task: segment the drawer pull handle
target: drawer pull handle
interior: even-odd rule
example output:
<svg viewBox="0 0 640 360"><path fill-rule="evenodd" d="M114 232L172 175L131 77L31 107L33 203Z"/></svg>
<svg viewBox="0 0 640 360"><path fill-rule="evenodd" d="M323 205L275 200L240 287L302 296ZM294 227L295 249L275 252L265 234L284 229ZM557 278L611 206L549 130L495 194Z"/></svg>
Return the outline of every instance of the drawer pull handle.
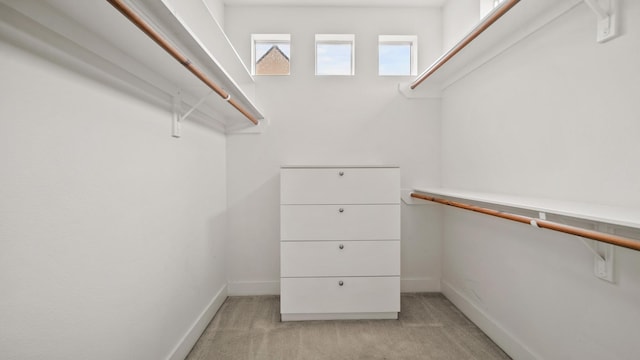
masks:
<svg viewBox="0 0 640 360"><path fill-rule="evenodd" d="M341 213L345 212L344 211L344 208L339 208L338 212L339 211Z"/></svg>
<svg viewBox="0 0 640 360"><path fill-rule="evenodd" d="M342 281L340 281L338 282L339 286L343 286L344 284L344 282Z"/></svg>
<svg viewBox="0 0 640 360"><path fill-rule="evenodd" d="M339 249L344 249L344 245L342 244L340 244L339 247Z"/></svg>
<svg viewBox="0 0 640 360"><path fill-rule="evenodd" d="M344 176L344 171L339 171L339 176Z"/></svg>

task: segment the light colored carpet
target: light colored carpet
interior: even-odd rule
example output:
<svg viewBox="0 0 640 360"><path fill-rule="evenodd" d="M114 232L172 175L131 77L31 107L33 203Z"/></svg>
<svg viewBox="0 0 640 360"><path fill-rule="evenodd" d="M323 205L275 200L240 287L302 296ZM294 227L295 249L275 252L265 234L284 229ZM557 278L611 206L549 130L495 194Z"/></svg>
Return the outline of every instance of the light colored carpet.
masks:
<svg viewBox="0 0 640 360"><path fill-rule="evenodd" d="M266 360L315 359L321 360L372 359L425 359L468 360L511 359L441 294L433 293L419 294L403 294L401 298L401 311L399 320L365 320L329 321L279 322L279 296L232 297L228 298L192 350L186 360L247 360L262 359Z"/></svg>

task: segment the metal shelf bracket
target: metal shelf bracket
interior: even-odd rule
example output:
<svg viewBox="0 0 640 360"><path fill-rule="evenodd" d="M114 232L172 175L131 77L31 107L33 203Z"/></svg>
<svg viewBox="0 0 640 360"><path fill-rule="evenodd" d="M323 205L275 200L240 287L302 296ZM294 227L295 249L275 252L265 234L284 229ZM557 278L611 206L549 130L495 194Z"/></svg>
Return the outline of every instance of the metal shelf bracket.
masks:
<svg viewBox="0 0 640 360"><path fill-rule="evenodd" d="M589 240L582 238L584 244L594 255L594 275L603 280L614 283L614 256L615 246L611 244L603 243L592 240ZM614 233L611 227L604 224L598 224L596 227L598 231Z"/></svg>
<svg viewBox="0 0 640 360"><path fill-rule="evenodd" d="M182 110L182 105L181 92L179 88L173 98L173 119L172 136L178 138L181 136L181 124L183 120L184 120L206 100L210 95L214 93L212 90L205 95L194 105L187 111L183 115Z"/></svg>
<svg viewBox="0 0 640 360"><path fill-rule="evenodd" d="M583 0L588 6L597 16L597 42L601 43L612 39L618 36L617 26L617 22L618 0ZM605 6L601 6L604 2Z"/></svg>

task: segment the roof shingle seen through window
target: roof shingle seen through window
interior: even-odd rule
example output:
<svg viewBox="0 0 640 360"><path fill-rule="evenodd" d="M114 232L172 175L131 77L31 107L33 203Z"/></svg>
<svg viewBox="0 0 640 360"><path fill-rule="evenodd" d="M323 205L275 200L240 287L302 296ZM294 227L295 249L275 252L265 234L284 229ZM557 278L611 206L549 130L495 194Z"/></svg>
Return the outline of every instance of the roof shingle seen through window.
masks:
<svg viewBox="0 0 640 360"><path fill-rule="evenodd" d="M278 45L274 44L256 61L255 68L255 75L288 75L290 72L290 62L289 58L282 49Z"/></svg>

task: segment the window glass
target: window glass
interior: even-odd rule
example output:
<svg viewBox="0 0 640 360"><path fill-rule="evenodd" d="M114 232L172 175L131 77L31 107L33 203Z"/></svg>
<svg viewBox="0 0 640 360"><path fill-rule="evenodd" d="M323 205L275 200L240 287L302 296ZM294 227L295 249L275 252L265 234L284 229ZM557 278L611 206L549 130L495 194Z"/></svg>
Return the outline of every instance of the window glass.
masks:
<svg viewBox="0 0 640 360"><path fill-rule="evenodd" d="M379 35L378 58L379 65L378 74L382 76L405 76L416 75L417 71L417 37L412 35L401 35L397 36L391 35Z"/></svg>
<svg viewBox="0 0 640 360"><path fill-rule="evenodd" d="M255 75L290 75L290 35L286 34L252 34L252 73Z"/></svg>
<svg viewBox="0 0 640 360"><path fill-rule="evenodd" d="M354 75L354 35L316 35L316 75Z"/></svg>
<svg viewBox="0 0 640 360"><path fill-rule="evenodd" d="M379 44L379 75L411 75L411 45L407 43L405 44L397 43L399 44Z"/></svg>

